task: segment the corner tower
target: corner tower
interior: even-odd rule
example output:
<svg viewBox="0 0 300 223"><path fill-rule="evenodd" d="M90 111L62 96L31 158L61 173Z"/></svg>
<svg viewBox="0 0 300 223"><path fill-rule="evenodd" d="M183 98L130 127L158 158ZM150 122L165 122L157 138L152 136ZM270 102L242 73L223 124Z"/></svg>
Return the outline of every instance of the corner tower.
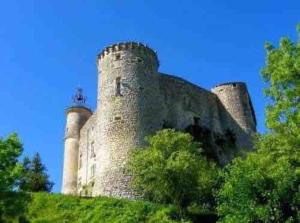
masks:
<svg viewBox="0 0 300 223"><path fill-rule="evenodd" d="M160 113L162 105L159 92L158 71L159 62L155 52L145 45L133 42L117 43L105 48L99 55L97 59L97 63L99 75L98 82L97 120L99 131L99 139L98 146L101 156L97 157L97 171L98 177L95 183L95 194L99 194L118 197L127 197L129 198L133 196L128 187L130 176L126 175L124 168L127 161L129 151L137 147L144 145L144 137L152 133L161 128L162 122Z"/></svg>
<svg viewBox="0 0 300 223"><path fill-rule="evenodd" d="M77 183L78 161L78 156L80 133L80 129L90 117L92 115L92 111L86 107L85 102L85 98L82 94L82 89L78 89L76 93L73 98L74 104L66 109L66 125L64 143L64 159L63 176L62 193L67 194L77 194Z"/></svg>
<svg viewBox="0 0 300 223"><path fill-rule="evenodd" d="M234 131L236 135L236 144L240 147L249 149L252 148L252 143L251 136L256 130L256 120L255 115L250 97L247 88L246 84L242 82L231 82L218 85L211 90L217 95L221 103L225 109L225 114L223 114L224 128L230 129Z"/></svg>

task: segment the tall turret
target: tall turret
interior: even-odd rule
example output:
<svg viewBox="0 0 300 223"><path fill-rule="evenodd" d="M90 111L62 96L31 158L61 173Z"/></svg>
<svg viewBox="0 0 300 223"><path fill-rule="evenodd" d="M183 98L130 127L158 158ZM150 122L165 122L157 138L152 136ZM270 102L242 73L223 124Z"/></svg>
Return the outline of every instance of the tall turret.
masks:
<svg viewBox="0 0 300 223"><path fill-rule="evenodd" d="M256 131L256 120L255 115L249 94L245 83L241 82L231 82L227 83L221 84L212 89L212 92L216 94L224 107L227 114L223 114L225 123L223 123L223 128L230 129L234 131L236 135L236 142L239 147L248 148L249 150L252 146L251 134Z"/></svg>
<svg viewBox="0 0 300 223"><path fill-rule="evenodd" d="M77 182L78 160L78 156L80 133L81 128L89 118L92 114L92 111L86 107L85 102L85 98L82 94L82 89L78 89L76 94L74 96L73 100L74 104L66 109L66 125L64 142L64 159L63 176L62 193L67 194L77 194Z"/></svg>
<svg viewBox="0 0 300 223"><path fill-rule="evenodd" d="M97 172L100 176L96 179L95 186L95 193L105 195L119 197L132 197L132 194L128 188L128 182L130 178L124 171L129 151L134 148L144 145L144 137L156 131L162 126L162 122L160 114L161 107L158 78L158 69L159 63L156 54L153 50L142 44L133 42L127 42L113 45L105 48L98 56L97 62L99 74L98 83L97 120L99 131L99 139L98 146L101 156L97 157Z"/></svg>

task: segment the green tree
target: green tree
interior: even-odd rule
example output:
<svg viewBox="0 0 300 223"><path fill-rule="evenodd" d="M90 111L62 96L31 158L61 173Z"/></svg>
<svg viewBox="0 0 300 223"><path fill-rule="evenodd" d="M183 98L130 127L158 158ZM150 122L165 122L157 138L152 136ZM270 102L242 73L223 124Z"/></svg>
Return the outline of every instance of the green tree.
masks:
<svg viewBox="0 0 300 223"><path fill-rule="evenodd" d="M224 184L218 194L219 200L218 212L222 218L221 222L299 222L299 208L300 200L299 185L300 181L299 174L299 148L292 147L281 138L271 135L261 137L257 143L258 151L250 154L245 159L239 158L235 159L231 165L229 165L224 173ZM280 154L280 149L288 150L295 153L293 157L288 154Z"/></svg>
<svg viewBox="0 0 300 223"><path fill-rule="evenodd" d="M6 219L11 218L15 216L23 213L26 208L26 195L19 196L13 191L16 191L19 180L22 173L22 165L17 161L22 152L23 148L17 134L11 134L5 139L0 138L0 222L7 222Z"/></svg>
<svg viewBox="0 0 300 223"><path fill-rule="evenodd" d="M219 204L217 209L221 218L220 222L300 222L300 186L300 115L299 111L300 101L300 41L293 43L289 38L283 38L278 48L276 48L270 44L266 44L267 56L266 64L262 71L263 77L268 86L264 91L271 101L266 110L266 123L269 130L267 134L257 137L255 145L256 151L248 155L245 159L239 158L235 159L225 170L223 175L224 183L218 194L218 198Z"/></svg>
<svg viewBox="0 0 300 223"><path fill-rule="evenodd" d="M28 157L24 157L23 164L23 175L20 182L20 189L23 191L37 192L41 191L50 192L54 184L54 183L49 180L49 176L46 172L46 167L42 163L39 153L36 153L31 161Z"/></svg>
<svg viewBox="0 0 300 223"><path fill-rule="evenodd" d="M155 136L147 137L148 146L144 148L134 150L130 158L128 168L133 177L132 184L134 190L145 198L155 202L166 203L172 203L177 207L181 214L185 211L187 207L197 203L209 206L213 203L212 188L216 181L218 170L215 164L209 161L201 155L201 150L199 144L195 143L191 135L170 129L165 129L157 132Z"/></svg>
<svg viewBox="0 0 300 223"><path fill-rule="evenodd" d="M266 64L262 71L262 75L268 86L265 90L265 94L271 99L271 103L266 107L266 122L267 126L271 131L285 135L291 135L299 139L300 111L299 113L300 107L300 25L298 26L299 36L299 40L295 43L287 37L281 39L279 47L275 48L272 44L268 43L266 44L267 56Z"/></svg>
<svg viewBox="0 0 300 223"><path fill-rule="evenodd" d="M12 191L15 187L21 174L22 170L22 166L18 163L18 159L21 154L23 150L22 145L17 135L18 134L11 134L5 139L1 139L0 137L0 192L3 192Z"/></svg>

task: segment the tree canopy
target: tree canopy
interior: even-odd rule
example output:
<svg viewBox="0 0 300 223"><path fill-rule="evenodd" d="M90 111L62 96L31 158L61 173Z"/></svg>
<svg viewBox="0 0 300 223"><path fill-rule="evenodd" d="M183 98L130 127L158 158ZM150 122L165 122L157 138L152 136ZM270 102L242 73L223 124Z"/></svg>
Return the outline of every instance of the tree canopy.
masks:
<svg viewBox="0 0 300 223"><path fill-rule="evenodd" d="M148 137L147 141L149 145L144 148L134 150L129 161L129 170L133 177L132 187L145 198L155 202L175 204L178 208L181 211L194 203L198 203L209 205L213 202L212 189L216 181L218 170L215 164L209 161L201 155L201 150L199 144L194 142L192 136L186 133L178 132L171 129L166 129L157 132L154 136Z"/></svg>
<svg viewBox="0 0 300 223"><path fill-rule="evenodd" d="M5 139L1 139L0 137L0 190L1 192L5 192L13 190L17 183L22 171L22 167L21 166L18 162L18 158L21 154L23 150L22 144L21 143L17 135L18 134L11 134Z"/></svg>
<svg viewBox="0 0 300 223"><path fill-rule="evenodd" d="M267 126L270 130L281 134L288 135L292 134L294 136L299 137L300 112L300 24L298 28L299 39L295 42L286 37L282 38L278 48L274 47L270 42L266 44L267 57L265 66L262 70L262 75L268 86L265 90L265 94L270 98L271 102L266 109L266 122Z"/></svg>
<svg viewBox="0 0 300 223"><path fill-rule="evenodd" d="M20 181L20 189L23 191L38 192L42 191L46 192L50 192L54 184L54 183L49 180L49 176L46 172L46 168L44 164L42 164L41 158L39 154L40 153L36 153L32 159L31 161L29 157L25 157L23 161L23 173L22 177Z"/></svg>

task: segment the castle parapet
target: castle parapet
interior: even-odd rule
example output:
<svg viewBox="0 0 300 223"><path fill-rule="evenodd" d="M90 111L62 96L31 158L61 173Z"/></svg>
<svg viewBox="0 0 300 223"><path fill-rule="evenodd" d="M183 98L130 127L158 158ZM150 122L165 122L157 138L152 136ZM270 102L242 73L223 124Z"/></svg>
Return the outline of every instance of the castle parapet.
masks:
<svg viewBox="0 0 300 223"><path fill-rule="evenodd" d="M108 46L102 50L100 54L98 54L97 59L98 60L102 60L105 56L123 51L132 50L139 51L138 54L144 55L147 57L151 58L152 62L156 64L156 67L160 66L159 65L159 61L156 52L146 45L143 44L138 42L120 42L122 43L118 43Z"/></svg>

